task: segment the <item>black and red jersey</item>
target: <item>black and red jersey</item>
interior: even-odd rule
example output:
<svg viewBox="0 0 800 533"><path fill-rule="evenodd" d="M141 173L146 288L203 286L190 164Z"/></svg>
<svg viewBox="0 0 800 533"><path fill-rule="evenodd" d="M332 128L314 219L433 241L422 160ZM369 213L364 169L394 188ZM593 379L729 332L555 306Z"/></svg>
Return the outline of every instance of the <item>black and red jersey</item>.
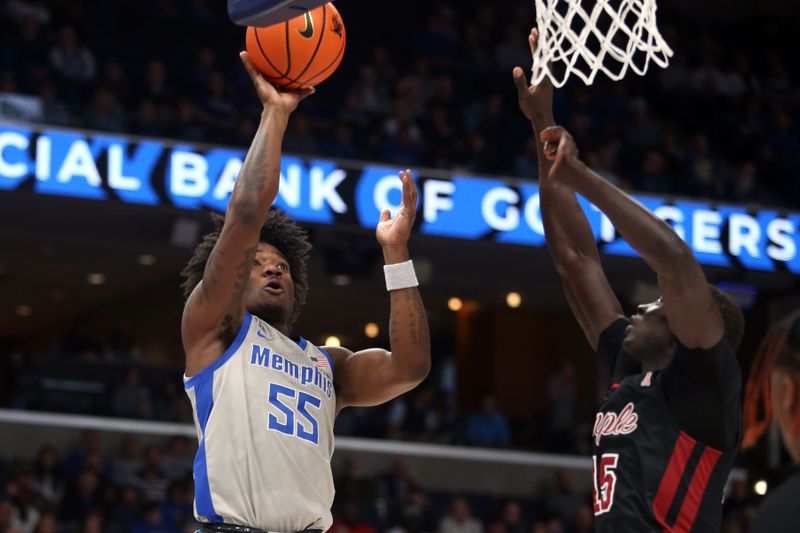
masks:
<svg viewBox="0 0 800 533"><path fill-rule="evenodd" d="M679 346L669 367L657 372L642 372L638 364L621 351L625 328L631 322L621 318L609 327L601 337L597 352L613 370L611 389L596 417L593 433L594 510L597 532L632 533L658 532L693 533L718 532L720 528L724 486L734 462L739 439L740 415L741 374L733 351L724 340L710 350L692 350Z"/></svg>

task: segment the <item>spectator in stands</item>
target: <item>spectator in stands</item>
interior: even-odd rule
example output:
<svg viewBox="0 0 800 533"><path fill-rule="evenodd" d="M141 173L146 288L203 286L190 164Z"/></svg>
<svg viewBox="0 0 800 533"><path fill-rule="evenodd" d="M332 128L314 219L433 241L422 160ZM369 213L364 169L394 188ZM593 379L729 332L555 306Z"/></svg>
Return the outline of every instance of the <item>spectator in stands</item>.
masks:
<svg viewBox="0 0 800 533"><path fill-rule="evenodd" d="M388 424L388 438L428 441L432 440L438 429L438 419L434 401L434 391L430 385L424 385L417 388L408 395L401 396L392 402Z"/></svg>
<svg viewBox="0 0 800 533"><path fill-rule="evenodd" d="M686 174L689 178L689 183L695 195L706 197L720 196L722 191L717 160L711 150L709 138L705 133L699 133L694 136L691 148L686 157L684 164Z"/></svg>
<svg viewBox="0 0 800 533"><path fill-rule="evenodd" d="M18 23L23 22L27 20L31 20L41 24L45 24L49 23L52 17L52 12L47 6L47 2L40 0L8 0L5 6L5 10L9 17Z"/></svg>
<svg viewBox="0 0 800 533"><path fill-rule="evenodd" d="M370 502L374 499L376 492L373 480L364 477L359 473L360 465L359 459L355 456L346 456L342 462L342 467L336 475L334 485L336 488L336 499L343 501L353 501L361 504Z"/></svg>
<svg viewBox="0 0 800 533"><path fill-rule="evenodd" d="M179 388L180 381L173 376L161 380L159 389L156 392L153 403L154 404L153 411L157 419L166 421L183 422L192 422L192 417L191 404L187 401L182 387Z"/></svg>
<svg viewBox="0 0 800 533"><path fill-rule="evenodd" d="M44 514L40 517L39 521L36 527L33 531L36 533L59 533L60 527L57 521L55 514L49 512Z"/></svg>
<svg viewBox="0 0 800 533"><path fill-rule="evenodd" d="M515 158L513 171L516 176L525 179L538 179L538 164L537 143L535 137L531 137L526 141L522 153Z"/></svg>
<svg viewBox="0 0 800 533"><path fill-rule="evenodd" d="M167 450L161 462L161 467L168 480L182 479L187 477L191 477L194 459L194 450L188 438L184 436L177 436L170 439L167 445Z"/></svg>
<svg viewBox="0 0 800 533"><path fill-rule="evenodd" d="M569 530L573 533L594 533L594 520L593 509L587 504L582 504L575 512L572 516L573 527Z"/></svg>
<svg viewBox="0 0 800 533"><path fill-rule="evenodd" d="M88 513L83 521L81 533L104 533L104 521L103 514L98 511Z"/></svg>
<svg viewBox="0 0 800 533"><path fill-rule="evenodd" d="M755 161L748 160L741 163L734 173L727 187L726 196L735 201L742 202L751 202L756 200L758 196L758 190L759 180L758 171Z"/></svg>
<svg viewBox="0 0 800 533"><path fill-rule="evenodd" d="M125 115L123 110L119 103L116 95L108 89L101 88L94 92L91 105L87 111L85 119L85 126L94 129L103 131L120 132L124 131L126 127Z"/></svg>
<svg viewBox="0 0 800 533"><path fill-rule="evenodd" d="M394 519L395 526L388 530L392 533L414 533L432 531L435 525L427 496L422 488L418 486L414 486L409 491L406 498L399 510L399 514Z"/></svg>
<svg viewBox="0 0 800 533"><path fill-rule="evenodd" d="M135 486L129 485L122 485L119 491L118 498L111 510L111 519L110 530L114 533L127 533L131 531L135 525L140 519L141 514L140 510L141 500L139 491Z"/></svg>
<svg viewBox="0 0 800 533"><path fill-rule="evenodd" d="M49 81L45 81L39 86L38 95L42 105L42 119L45 123L56 126L67 126L71 124L72 119L66 106L62 101L57 89L55 85Z"/></svg>
<svg viewBox="0 0 800 533"><path fill-rule="evenodd" d="M120 486L135 483L137 473L141 467L141 462L139 442L133 435L126 435L121 442L119 455L112 460L112 478L113 482Z"/></svg>
<svg viewBox="0 0 800 533"><path fill-rule="evenodd" d="M548 383L548 396L550 401L548 431L548 451L560 453L574 453L575 441L573 434L576 421L576 412L577 386L574 366L570 363L565 363L557 374L553 374Z"/></svg>
<svg viewBox="0 0 800 533"><path fill-rule="evenodd" d="M159 506L155 503L151 503L146 505L143 511L141 520L135 525L131 531L133 533L179 533L179 530L172 525L166 522Z"/></svg>
<svg viewBox="0 0 800 533"><path fill-rule="evenodd" d="M50 52L50 62L55 71L68 80L78 82L90 81L94 76L96 68L94 55L87 47L79 45L77 33L74 28L68 26L61 29L59 35L58 44L53 47Z"/></svg>
<svg viewBox="0 0 800 533"><path fill-rule="evenodd" d="M511 437L508 422L505 416L497 409L494 397L490 395L485 395L482 400L481 405L481 410L473 413L469 415L467 429L467 443L474 446L495 447L508 447L511 443Z"/></svg>
<svg viewBox="0 0 800 533"><path fill-rule="evenodd" d="M59 514L62 522L67 526L77 527L84 522L89 513L104 509L103 490L99 474L92 469L84 469L69 486L61 503Z"/></svg>
<svg viewBox="0 0 800 533"><path fill-rule="evenodd" d="M101 452L101 433L97 430L92 429L82 430L79 439L79 447L68 454L64 464L64 473L67 479L71 479L84 469L89 455Z"/></svg>
<svg viewBox="0 0 800 533"><path fill-rule="evenodd" d="M521 504L515 500L511 500L506 502L502 509L500 519L506 533L528 533L530 526L525 520Z"/></svg>
<svg viewBox="0 0 800 533"><path fill-rule="evenodd" d="M330 529L328 533L378 533L378 530L366 522L361 517L361 511L358 503L353 501L348 501L343 504L341 510Z"/></svg>
<svg viewBox="0 0 800 533"><path fill-rule="evenodd" d="M11 481L6 484L5 494L10 500L12 507L12 524L23 533L31 533L34 529L40 518L40 513L34 504L34 497L33 476L31 472L25 468L18 468Z"/></svg>
<svg viewBox="0 0 800 533"><path fill-rule="evenodd" d="M436 440L441 443L458 444L463 444L464 438L464 423L462 415L459 409L457 396L454 391L445 391L441 393L438 408L439 434Z"/></svg>
<svg viewBox="0 0 800 533"><path fill-rule="evenodd" d="M193 508L193 495L187 494L186 483L181 480L175 480L170 483L167 492L166 499L161 504L161 511L165 523L170 525L177 530L182 531L194 521Z"/></svg>
<svg viewBox="0 0 800 533"><path fill-rule="evenodd" d="M33 476L34 489L37 496L45 505L49 506L53 505L59 501L63 495L65 482L64 476L59 463L59 454L55 447L51 445L44 445L38 452L34 467Z"/></svg>
<svg viewBox="0 0 800 533"><path fill-rule="evenodd" d="M17 29L18 39L18 45L15 50L9 50L14 56L13 62L14 68L18 75L23 91L34 92L36 83L46 77L49 60L48 40L43 34L42 28L44 23L34 17L27 17L21 20Z"/></svg>
<svg viewBox="0 0 800 533"><path fill-rule="evenodd" d="M125 373L123 382L114 390L113 405L113 412L115 416L130 418L149 418L152 414L151 397L147 388L140 384L140 373L137 367L131 367Z"/></svg>
<svg viewBox="0 0 800 533"><path fill-rule="evenodd" d="M558 468L555 472L555 486L544 491L543 506L547 514L551 516L558 516L571 521L575 516L583 503L584 499L576 493L573 483L573 472L565 468Z"/></svg>
<svg viewBox="0 0 800 533"><path fill-rule="evenodd" d="M415 484L411 478L408 463L405 458L399 457L393 460L390 471L380 476L378 481L379 493L390 501L404 501L409 491Z"/></svg>
<svg viewBox="0 0 800 533"><path fill-rule="evenodd" d="M137 474L136 484L146 501L155 502L163 500L166 494L168 484L168 480L162 469L161 462L161 452L157 446L153 445L147 447L144 454L144 464Z"/></svg>
<svg viewBox="0 0 800 533"><path fill-rule="evenodd" d="M481 523L471 515L470 509L466 501L462 498L455 498L451 503L448 513L440 522L437 533L483 533L483 527Z"/></svg>
<svg viewBox="0 0 800 533"><path fill-rule="evenodd" d="M10 501L6 498L0 495L0 532L7 533L22 533L18 524L15 523L13 519L13 509Z"/></svg>
<svg viewBox="0 0 800 533"><path fill-rule="evenodd" d="M400 507L406 500L409 493L416 485L411 477L407 460L401 456L393 460L390 471L383 474L377 479L377 487L378 493L375 503L381 525L387 527L393 524L396 518L400 513Z"/></svg>

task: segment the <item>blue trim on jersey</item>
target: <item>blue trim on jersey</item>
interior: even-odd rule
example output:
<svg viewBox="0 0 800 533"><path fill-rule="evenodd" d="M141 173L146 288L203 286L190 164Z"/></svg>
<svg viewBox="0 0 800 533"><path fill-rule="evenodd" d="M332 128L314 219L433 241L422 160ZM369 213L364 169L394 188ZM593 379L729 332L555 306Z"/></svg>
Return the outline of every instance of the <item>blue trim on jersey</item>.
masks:
<svg viewBox="0 0 800 533"><path fill-rule="evenodd" d="M327 357L331 370L332 374L335 371L334 366L333 360L330 354L325 349L321 347L316 347Z"/></svg>
<svg viewBox="0 0 800 533"><path fill-rule="evenodd" d="M201 381L212 375L214 371L220 367L231 358L240 347L244 340L249 330L252 319L252 315L246 311L242 324L233 342L223 355L199 373L185 381L184 385L186 389L194 387Z"/></svg>
<svg viewBox="0 0 800 533"><path fill-rule="evenodd" d="M297 343L302 350L305 350L308 344L308 341L302 337L299 337L299 339Z"/></svg>
<svg viewBox="0 0 800 533"><path fill-rule="evenodd" d="M211 374L197 375L203 379L195 384L195 401L197 417L201 430L202 437L198 451L196 455L193 467L195 482L195 500L198 515L204 517L213 522L223 522L223 518L216 513L213 505L208 477L205 438L205 430L214 405L213 396L213 370Z"/></svg>

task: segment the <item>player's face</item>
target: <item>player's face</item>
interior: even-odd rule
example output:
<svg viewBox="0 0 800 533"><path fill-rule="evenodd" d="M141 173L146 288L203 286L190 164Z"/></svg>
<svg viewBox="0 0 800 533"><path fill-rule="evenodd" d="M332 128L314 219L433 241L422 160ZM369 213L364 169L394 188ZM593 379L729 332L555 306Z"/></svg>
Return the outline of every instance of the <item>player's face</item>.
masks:
<svg viewBox="0 0 800 533"><path fill-rule="evenodd" d="M287 320L291 314L294 304L294 286L288 261L274 246L264 243L259 243L245 293L245 306L250 312L272 324L276 324Z"/></svg>
<svg viewBox="0 0 800 533"><path fill-rule="evenodd" d="M626 329L623 347L626 353L635 359L642 362L653 356L662 356L665 350L673 348L675 340L667 322L667 318L660 299L651 303L640 305L635 314L631 316L631 325Z"/></svg>
<svg viewBox="0 0 800 533"><path fill-rule="evenodd" d="M797 412L800 408L800 378L796 375L781 368L777 368L772 372L770 385L771 401L773 408L773 414L779 428L787 449L795 462L800 464L800 446L793 445L800 437L800 430L796 425Z"/></svg>

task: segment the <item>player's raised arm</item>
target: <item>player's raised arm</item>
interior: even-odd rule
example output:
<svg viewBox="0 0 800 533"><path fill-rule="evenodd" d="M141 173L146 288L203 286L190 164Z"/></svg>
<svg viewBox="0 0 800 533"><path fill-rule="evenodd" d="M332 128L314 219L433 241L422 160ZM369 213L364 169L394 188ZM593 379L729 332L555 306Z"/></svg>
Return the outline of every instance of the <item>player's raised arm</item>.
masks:
<svg viewBox="0 0 800 533"><path fill-rule="evenodd" d="M711 348L720 341L725 331L722 316L708 287L703 271L688 245L676 234L672 228L631 197L595 173L579 160L575 143L571 136L561 128L555 127L542 131L541 138L546 144L546 156L555 162L547 180L565 185L581 194L597 206L611 221L622 236L657 274L659 287L670 330L681 343L688 348Z"/></svg>
<svg viewBox="0 0 800 533"><path fill-rule="evenodd" d="M539 138L539 134L555 124L553 117L553 89L548 77L538 86L528 86L524 70L517 66L513 72L520 107L524 115L530 120L537 139L541 209L547 246L562 280L568 303L592 347L596 349L600 334L616 319L622 315L622 309L603 272L598 251L589 223L572 190L546 178L553 164L545 157L543 144ZM529 43L533 54L536 48L539 35L535 27L529 36Z"/></svg>
<svg viewBox="0 0 800 533"><path fill-rule="evenodd" d="M187 374L191 376L206 367L222 354L216 348L219 339L232 340L244 317L243 294L252 266L261 228L278 192L280 172L281 145L290 115L301 100L314 90L295 93L279 92L256 71L248 59L246 52L242 52L241 59L252 80L263 106L260 124L237 179L229 203L223 228L205 267L202 280L193 291L185 305L182 326L182 337L187 357Z"/></svg>
<svg viewBox="0 0 800 533"><path fill-rule="evenodd" d="M391 301L390 338L391 352L381 349L370 349L354 353L342 348L328 348L334 360L339 408L347 406L369 406L386 402L414 388L428 375L430 368L430 339L427 319L407 245L416 216L417 192L412 174L408 170L400 174L403 183L402 204L396 217L392 219L387 209L382 213L376 231L376 237L383 250L387 286Z"/></svg>

